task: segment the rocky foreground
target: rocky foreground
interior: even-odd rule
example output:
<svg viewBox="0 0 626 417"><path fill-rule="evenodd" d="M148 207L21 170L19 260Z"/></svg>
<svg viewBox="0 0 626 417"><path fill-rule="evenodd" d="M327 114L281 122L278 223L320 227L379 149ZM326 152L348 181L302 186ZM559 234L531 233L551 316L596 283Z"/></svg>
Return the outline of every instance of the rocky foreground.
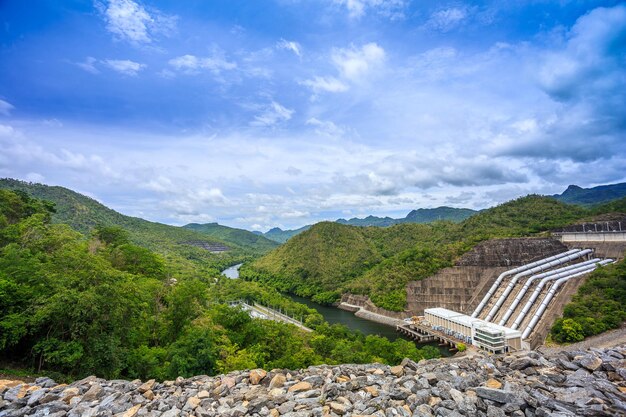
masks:
<svg viewBox="0 0 626 417"><path fill-rule="evenodd" d="M626 346L611 349L565 352L544 357L536 352L515 356L490 356L479 354L468 358L414 362L405 359L401 365L390 367L378 364L311 367L300 371L275 370L268 372L262 370L242 371L215 377L200 376L158 383L153 380L147 381L106 380L90 377L69 385L57 384L49 378L38 378L33 386L16 381L0 381L0 417L19 416L121 416L125 417L144 416L172 417L177 416L285 416L294 417L317 416L450 416L524 417L541 416L609 416L626 415Z"/></svg>

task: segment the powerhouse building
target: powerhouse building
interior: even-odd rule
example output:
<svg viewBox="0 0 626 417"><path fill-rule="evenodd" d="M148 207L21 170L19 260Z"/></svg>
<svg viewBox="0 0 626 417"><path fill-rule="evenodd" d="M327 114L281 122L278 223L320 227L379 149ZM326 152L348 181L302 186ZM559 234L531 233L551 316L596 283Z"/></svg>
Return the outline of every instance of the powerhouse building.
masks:
<svg viewBox="0 0 626 417"><path fill-rule="evenodd" d="M502 326L447 309L443 308L432 308L424 310L424 319L434 330L439 331L493 353L503 353L522 349L522 333L517 330Z"/></svg>

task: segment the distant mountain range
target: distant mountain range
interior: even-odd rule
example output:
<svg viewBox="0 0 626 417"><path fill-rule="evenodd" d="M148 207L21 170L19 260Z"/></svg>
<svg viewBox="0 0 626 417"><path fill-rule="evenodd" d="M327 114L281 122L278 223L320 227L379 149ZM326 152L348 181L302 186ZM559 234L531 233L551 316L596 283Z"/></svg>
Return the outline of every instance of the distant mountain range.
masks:
<svg viewBox="0 0 626 417"><path fill-rule="evenodd" d="M339 219L335 222L346 225L367 227L368 226L386 227L398 224L413 223L428 223L439 220L444 220L456 222L460 222L479 212L474 210L465 208L455 208L443 206L438 208L428 209L420 208L412 211L404 218L379 217L370 215L364 218ZM570 185L563 193L549 196L561 202L589 207L605 203L626 197L626 182L587 188L583 188L576 185ZM307 225L298 229L288 230L283 230L277 227L272 229L265 233L259 232L254 233L283 244L292 237L309 229L314 225Z"/></svg>
<svg viewBox="0 0 626 417"><path fill-rule="evenodd" d="M57 211L54 217L54 221L68 224L82 233L88 233L97 225L118 225L130 231L136 242L156 250L166 241L170 244L176 244L187 241L192 242L202 240L206 243L244 249L264 253L276 247L276 243L283 243L292 237L310 229L314 225L307 225L297 229L283 230L277 227L265 232L254 232L220 225L216 223L200 224L193 223L180 228L123 215L88 197L62 187L31 183L8 178L0 180L0 188L21 190L35 197L55 202ZM430 209L419 208L410 212L403 218L368 216L364 218L339 219L334 222L345 225L364 227L368 226L387 227L398 224L415 223L428 223L439 220L460 222L476 214L475 210L442 206ZM589 207L617 200L626 197L626 182L587 188L571 185L562 193L548 196L561 202Z"/></svg>
<svg viewBox="0 0 626 417"><path fill-rule="evenodd" d="M455 208L443 206L438 208L428 209L420 208L412 211L404 218L379 217L370 215L364 218L339 219L335 221L336 223L353 226L368 227L366 226L387 227L398 224L415 223L428 223L439 220L444 220L456 222L460 222L477 213L475 210L464 208ZM283 243L292 237L311 228L314 225L307 225L298 229L290 230L283 230L279 228L274 228L265 233L255 232L279 243Z"/></svg>
<svg viewBox="0 0 626 417"><path fill-rule="evenodd" d="M626 196L626 183L616 183L618 184L603 185L591 188L583 188L576 185L570 185L563 193L550 196L564 203L575 204L585 206L592 206L609 202Z"/></svg>

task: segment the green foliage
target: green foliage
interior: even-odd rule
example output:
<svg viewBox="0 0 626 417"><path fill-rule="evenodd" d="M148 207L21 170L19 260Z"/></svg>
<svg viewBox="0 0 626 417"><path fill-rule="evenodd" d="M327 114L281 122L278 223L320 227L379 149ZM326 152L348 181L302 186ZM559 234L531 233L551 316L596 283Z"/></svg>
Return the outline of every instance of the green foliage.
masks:
<svg viewBox="0 0 626 417"><path fill-rule="evenodd" d="M463 343L458 343L456 347L457 347L458 352L463 352L467 350L467 346Z"/></svg>
<svg viewBox="0 0 626 417"><path fill-rule="evenodd" d="M552 339L559 343L567 343L583 341L585 337L582 326L576 321L572 319L565 319L561 318L556 321L551 330Z"/></svg>
<svg viewBox="0 0 626 417"><path fill-rule="evenodd" d="M107 244L113 246L118 246L129 243L129 233L124 229L120 227L116 226L105 226L99 225L94 229L94 234L98 239Z"/></svg>
<svg viewBox="0 0 626 417"><path fill-rule="evenodd" d="M265 237L246 230L223 226L215 223L200 224L193 223L183 226L185 228L196 231L205 235L213 237L229 244L265 253L277 247L278 243Z"/></svg>
<svg viewBox="0 0 626 417"><path fill-rule="evenodd" d="M477 213L460 223L446 222L437 222L425 224L401 224L386 228L364 227L353 227L327 222L316 224L307 231L292 238L285 244L241 270L241 275L244 279L266 283L284 292L290 292L307 297L315 297L320 301L338 299L327 295L347 292L366 295L378 306L393 311L403 311L406 304L406 285L409 281L423 279L446 267L454 265L455 260L479 242L488 238L528 236L563 226L590 214L586 209L561 203L551 198L532 195Z"/></svg>
<svg viewBox="0 0 626 417"><path fill-rule="evenodd" d="M124 231L110 226L98 227L89 238L62 224L51 224L48 206L23 194L0 190L0 235L3 239L0 245L0 357L38 371L57 372L76 378L92 374L109 378L149 378L170 379L180 375L213 374L244 368L300 368L323 363L382 361L395 364L405 356L417 360L432 355L431 351L417 349L414 344L404 341L391 342L381 338L367 338L342 326L329 326L316 311L283 297L275 290L262 287L258 283L224 278L218 270L227 266L220 260L204 268L182 268L173 280L171 270L181 265L129 241ZM227 306L227 302L240 299L271 305L302 319L316 331L312 333L302 332L294 326L266 320L252 319L244 310Z"/></svg>
<svg viewBox="0 0 626 417"><path fill-rule="evenodd" d="M607 330L618 328L626 319L626 263L623 259L620 263L599 268L592 273L581 286L571 302L564 307L563 318L556 321L551 331L552 339L560 343L580 341L587 337L601 333Z"/></svg>
<svg viewBox="0 0 626 417"><path fill-rule="evenodd" d="M370 216L363 218L340 219L336 220L337 223L345 225L365 227L373 226L378 227L389 227L397 224L410 223L429 223L437 221L443 221L460 222L473 215L477 212L471 209L444 207L430 209L425 209L421 208L410 212L405 218L397 218ZM284 243L289 239L311 228L313 225L307 225L298 229L290 230L283 230L279 228L274 228L263 234L267 238L280 243Z"/></svg>
<svg viewBox="0 0 626 417"><path fill-rule="evenodd" d="M592 212L596 214L611 213L626 213L626 197L619 199L597 206L592 209Z"/></svg>
<svg viewBox="0 0 626 417"><path fill-rule="evenodd" d="M626 183L620 183L616 184L604 185L587 189L574 185L570 185L562 194L552 196L559 201L571 204L575 204L585 206L592 206L609 202L618 199L622 199L626 197Z"/></svg>
<svg viewBox="0 0 626 417"><path fill-rule="evenodd" d="M271 243L257 246L252 242L245 242L240 246L234 240L228 243L218 238L189 229L162 224L124 215L105 206L93 199L62 187L30 183L12 179L0 179L0 189L11 190L29 198L46 200L37 202L40 206L44 206L53 223L67 224L84 235L103 233L102 240L115 238L115 234L121 230L131 244L140 246L160 254L173 266L169 272L175 277L195 270L204 269L204 273L217 272L219 268L209 271L212 266L231 265L266 252L272 248ZM226 246L230 248L229 252L215 254L205 249L187 243L196 242ZM16 216L9 209L8 216ZM0 217L0 227L4 223ZM54 205L54 212L50 211Z"/></svg>

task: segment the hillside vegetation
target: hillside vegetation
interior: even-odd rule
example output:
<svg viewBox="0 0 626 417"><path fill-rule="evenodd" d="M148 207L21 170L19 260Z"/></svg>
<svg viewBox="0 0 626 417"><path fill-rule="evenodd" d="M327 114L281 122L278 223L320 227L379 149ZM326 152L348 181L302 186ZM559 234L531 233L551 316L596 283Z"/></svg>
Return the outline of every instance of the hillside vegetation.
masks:
<svg viewBox="0 0 626 417"><path fill-rule="evenodd" d="M439 222L424 224L404 224L386 228L358 228L331 223L322 223L291 239L282 246L242 269L242 278L268 283L281 291L289 291L322 302L337 301L341 293L346 292L368 295L376 305L394 311L402 311L406 303L405 285L410 281L421 279L433 274L442 268L453 265L455 260L479 242L490 238L527 236L567 225L591 213L583 208L558 202L552 198L531 195L483 211L459 223Z"/></svg>
<svg viewBox="0 0 626 417"><path fill-rule="evenodd" d="M603 185L591 188L584 188L574 185L570 185L563 193L551 196L554 198L562 202L590 207L626 197L626 183L618 183L616 184Z"/></svg>
<svg viewBox="0 0 626 417"><path fill-rule="evenodd" d="M198 232L204 235L209 236L231 245L254 250L258 252L267 252L279 245L278 243L265 237L246 230L228 227L214 223L201 224L191 223L182 227Z"/></svg>
<svg viewBox="0 0 626 417"><path fill-rule="evenodd" d="M585 338L619 327L626 319L626 262L623 260L616 264L605 266L594 271L579 288L577 293L569 304L564 307L563 317L556 321L551 330L552 339L560 343L581 341Z"/></svg>
<svg viewBox="0 0 626 417"><path fill-rule="evenodd" d="M368 227L372 226L379 227L388 227L399 224L412 223L428 223L436 221L446 221L459 222L473 215L478 212L473 210L464 208L442 207L427 209L421 208L410 212L406 217L402 218L380 217L370 215L364 218L339 219L334 222L341 224L352 226ZM283 230L275 227L262 235L279 243L284 243L291 238L309 229L314 225L307 225L301 228L292 230Z"/></svg>
<svg viewBox="0 0 626 417"><path fill-rule="evenodd" d="M53 207L22 192L0 190L0 357L4 361L39 372L56 372L74 379L93 374L104 377L172 379L180 375L216 374L233 370L259 367L296 369L322 363L371 362L397 363L404 357L418 359L439 356L435 348L419 350L412 342L401 340L392 342L377 336L364 336L337 325L330 326L313 310L284 298L274 290L263 288L257 284L221 277L216 268L181 270L175 280L170 278L173 265L161 255L132 243L127 232L119 227L96 227L90 235L83 235L64 224L52 224L51 219ZM245 311L227 306L227 300L245 299L278 306L303 318L307 326L316 329L311 333L300 332L296 327L267 320L251 319Z"/></svg>
<svg viewBox="0 0 626 417"><path fill-rule="evenodd" d="M88 235L98 226L118 226L128 231L130 242L157 252L173 262L184 264L191 263L198 266L217 265L221 268L266 252L271 248L267 245L257 247L246 242L240 245L234 241L226 242L215 237L188 229L163 224L121 214L88 197L63 187L31 183L10 179L0 179L0 189L19 190L33 197L54 203L55 210L51 219L53 223L66 224L76 231ZM230 249L227 253L216 254L197 246L198 243L228 247Z"/></svg>

